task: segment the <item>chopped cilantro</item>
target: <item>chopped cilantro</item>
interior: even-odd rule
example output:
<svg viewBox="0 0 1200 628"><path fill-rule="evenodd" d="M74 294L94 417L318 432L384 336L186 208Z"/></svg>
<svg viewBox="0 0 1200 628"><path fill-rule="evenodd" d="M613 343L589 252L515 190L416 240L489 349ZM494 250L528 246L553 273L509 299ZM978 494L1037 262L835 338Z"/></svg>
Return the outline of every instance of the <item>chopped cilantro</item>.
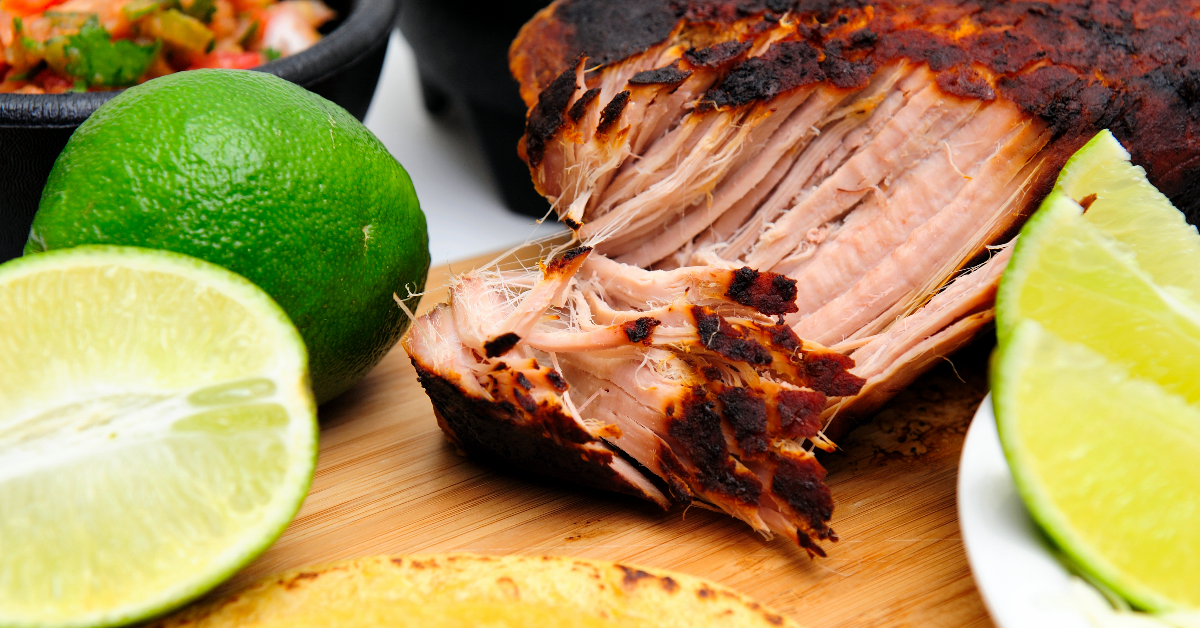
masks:
<svg viewBox="0 0 1200 628"><path fill-rule="evenodd" d="M99 23L97 18L93 16L84 24L79 33L68 36L62 46L63 71L70 76L86 81L88 85L113 87L132 85L141 77L159 50L160 44L140 45L128 40L111 41L109 34Z"/></svg>
<svg viewBox="0 0 1200 628"><path fill-rule="evenodd" d="M281 57L281 53L277 50L272 48L266 48L262 50L263 57L267 62L272 61Z"/></svg>

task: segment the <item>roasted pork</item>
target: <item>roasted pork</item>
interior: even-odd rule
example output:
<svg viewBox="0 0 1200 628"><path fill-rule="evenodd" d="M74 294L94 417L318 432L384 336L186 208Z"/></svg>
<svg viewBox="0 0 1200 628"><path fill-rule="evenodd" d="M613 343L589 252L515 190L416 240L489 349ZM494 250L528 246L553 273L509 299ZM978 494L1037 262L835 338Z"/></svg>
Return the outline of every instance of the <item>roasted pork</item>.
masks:
<svg viewBox="0 0 1200 628"><path fill-rule="evenodd" d="M449 302L418 322L405 342L448 436L464 450L662 503L697 500L735 515L765 534L780 533L819 555L819 541L836 538L828 525L833 505L813 450L830 448L855 422L991 323L994 292L1019 224L1045 195L1066 158L1101 128L1112 128L1163 191L1195 217L1200 94L1200 2L1077 0L1034 2L811 0L559 0L538 14L515 40L509 60L530 111L520 148L536 184L581 244L525 272L476 271L458 279Z"/></svg>

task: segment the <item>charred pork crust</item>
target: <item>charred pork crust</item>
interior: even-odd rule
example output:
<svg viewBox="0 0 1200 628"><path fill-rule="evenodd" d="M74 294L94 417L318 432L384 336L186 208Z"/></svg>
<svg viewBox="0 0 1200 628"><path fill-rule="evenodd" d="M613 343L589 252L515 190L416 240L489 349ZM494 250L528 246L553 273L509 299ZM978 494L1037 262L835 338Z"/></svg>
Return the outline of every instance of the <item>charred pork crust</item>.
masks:
<svg viewBox="0 0 1200 628"><path fill-rule="evenodd" d="M1193 176L1200 161L1200 85L1200 2L1157 0L1085 0L989 2L865 0L560 0L527 24L515 42L510 61L528 103L537 102L526 140L531 164L538 164L541 146L552 136L571 93L556 80L578 54L586 54L590 64L611 64L643 52L682 29L702 34L754 19L767 26L782 15L802 26L796 40L775 42L763 55L736 62L702 101L715 107L744 105L820 79L841 87L862 87L876 68L900 57L929 64L943 92L968 99L1006 98L1046 122L1056 138L1043 154L1048 166L1030 198L1033 204L1053 185L1053 172L1094 133L1106 127L1131 150L1134 162L1146 168L1151 181L1172 199L1195 224L1200 216L1200 178ZM700 67L723 46L727 53L734 44L729 42L683 55L686 61Z"/></svg>
<svg viewBox="0 0 1200 628"><path fill-rule="evenodd" d="M526 126L526 156L532 166L539 164L544 154L546 142L556 134L563 123L563 114L576 89L574 68L570 67L562 72L547 88L541 91L536 105L528 114Z"/></svg>
<svg viewBox="0 0 1200 628"><path fill-rule="evenodd" d="M818 539L837 540L836 536L826 523L832 515L833 503L830 491L824 483L826 472L814 458L799 458L776 456L777 464L771 484L771 489L774 494L783 498L791 511L809 523ZM801 545L823 557L825 553L818 548L806 545L804 535L799 535Z"/></svg>
<svg viewBox="0 0 1200 628"><path fill-rule="evenodd" d="M798 391L785 390L778 395L777 410L780 416L780 424L781 434L788 438L811 438L817 435L822 427L821 414L826 404L827 396L819 392L802 390Z"/></svg>
<svg viewBox="0 0 1200 628"><path fill-rule="evenodd" d="M797 293L796 281L780 273L762 272L746 267L734 271L726 296L735 302L752 308L765 315L772 316L797 312L798 308L795 304Z"/></svg>
<svg viewBox="0 0 1200 628"><path fill-rule="evenodd" d="M619 119L620 115L630 98L631 92L626 90L615 95L611 101L606 105L601 112L600 120L596 130L598 135L602 135L608 132L614 123Z"/></svg>
<svg viewBox="0 0 1200 628"><path fill-rule="evenodd" d="M656 85L661 84L674 86L680 84L693 73L689 70L681 70L678 66L678 61L661 68L639 72L631 77L628 82L633 85Z"/></svg>
<svg viewBox="0 0 1200 628"><path fill-rule="evenodd" d="M761 367L771 365L774 358L769 349L752 338L747 337L743 330L734 327L708 307L700 306L692 306L691 310L701 341L706 348L729 359Z"/></svg>
<svg viewBox="0 0 1200 628"><path fill-rule="evenodd" d="M524 417L511 403L503 401L492 402L465 394L452 382L423 367L413 359L420 382L432 401L439 423L455 445L471 456L486 459L602 489L646 498L644 491L613 470L610 465L616 454L606 445L583 430L574 419L562 413L561 409L544 406L522 409L527 413Z"/></svg>
<svg viewBox="0 0 1200 628"><path fill-rule="evenodd" d="M815 390L821 391L831 396L844 396L857 394L865 383L864 379L850 373L848 369L853 368L854 364L853 359L834 352L827 352L819 354L809 354L804 361L804 369L806 374L810 379L809 385Z"/></svg>
<svg viewBox="0 0 1200 628"><path fill-rule="evenodd" d="M762 454L768 450L767 424L767 406L766 401L747 388L739 387L729 387L719 393L718 398L723 407L723 413L732 425L739 447L748 454Z"/></svg>
<svg viewBox="0 0 1200 628"><path fill-rule="evenodd" d="M764 55L748 59L737 65L714 87L703 96L697 106L700 111L710 110L719 107L738 107L752 102L768 100L784 92L806 85L822 81L827 78L819 62L821 53L805 42L784 41L772 46Z"/></svg>
<svg viewBox="0 0 1200 628"><path fill-rule="evenodd" d="M621 326L630 343L641 343L649 346L654 328L662 324L660 321L651 317L640 317L638 319L624 323Z"/></svg>
<svg viewBox="0 0 1200 628"><path fill-rule="evenodd" d="M557 257L550 261L546 268L545 273L548 276L557 275L563 273L573 274L578 267L583 262L585 257L592 251L592 247L582 246L567 250Z"/></svg>
<svg viewBox="0 0 1200 628"><path fill-rule="evenodd" d="M485 343L484 345L485 355L489 358L493 358L502 356L512 349L521 339L516 333L509 332L503 334L496 338Z"/></svg>
<svg viewBox="0 0 1200 628"><path fill-rule="evenodd" d="M690 398L684 401L682 414L670 420L669 435L678 442L692 462L701 487L706 491L749 505L757 505L763 489L762 484L753 473L737 464L730 454L721 427L721 418L717 411L715 403L704 389L696 389Z"/></svg>
<svg viewBox="0 0 1200 628"><path fill-rule="evenodd" d="M729 41L700 49L691 49L683 53L683 58L693 66L699 67L716 68L731 62L753 47L751 42Z"/></svg>
<svg viewBox="0 0 1200 628"><path fill-rule="evenodd" d="M586 112L587 107L600 93L600 88L591 88L583 93L570 108L568 114L572 121L577 122L581 119Z"/></svg>

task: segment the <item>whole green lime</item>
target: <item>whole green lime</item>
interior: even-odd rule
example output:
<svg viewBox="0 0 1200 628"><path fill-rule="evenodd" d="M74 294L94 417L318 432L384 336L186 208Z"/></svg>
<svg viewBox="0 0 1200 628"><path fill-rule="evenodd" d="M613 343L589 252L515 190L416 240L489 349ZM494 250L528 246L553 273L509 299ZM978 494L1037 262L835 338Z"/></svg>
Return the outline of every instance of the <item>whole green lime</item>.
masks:
<svg viewBox="0 0 1200 628"><path fill-rule="evenodd" d="M429 265L427 225L408 174L371 132L342 108L291 83L268 74L233 70L201 70L168 75L129 89L102 106L75 131L49 176L25 250L26 254L86 244L113 244L165 249L191 255L231 269L265 289L289 315L308 345L314 394L321 403L345 391L376 365L406 330L409 321L392 298L422 292ZM406 304L415 310L417 296Z"/></svg>

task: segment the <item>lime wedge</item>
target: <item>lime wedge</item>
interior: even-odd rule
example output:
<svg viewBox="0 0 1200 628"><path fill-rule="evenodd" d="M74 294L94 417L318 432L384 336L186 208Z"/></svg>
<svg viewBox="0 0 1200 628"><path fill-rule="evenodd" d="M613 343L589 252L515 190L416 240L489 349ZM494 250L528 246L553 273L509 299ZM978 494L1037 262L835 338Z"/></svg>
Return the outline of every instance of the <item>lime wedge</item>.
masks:
<svg viewBox="0 0 1200 628"><path fill-rule="evenodd" d="M1125 365L1133 374L1155 382L1197 404L1200 399L1200 331L1200 310L1183 290L1156 284L1151 274L1142 268L1132 250L1087 220L1080 205L1055 190L1022 230L997 294L997 330L1002 344L1015 325L1026 318L1039 321L1047 330L1065 340L1081 343L1111 360ZM1200 267L1200 252L1193 262Z"/></svg>
<svg viewBox="0 0 1200 628"><path fill-rule="evenodd" d="M1108 130L1103 130L1068 160L1055 186L1077 202L1088 202L1086 220L1128 247L1135 254L1139 266L1153 277L1159 285L1182 288L1194 295L1200 295L1200 236L1195 226L1188 224L1183 215L1147 179L1144 169L1131 163L1129 154Z"/></svg>
<svg viewBox="0 0 1200 628"><path fill-rule="evenodd" d="M1016 484L1033 516L1076 566L1140 608L1153 611L1186 611L1200 608L1200 473L1192 461L1200 456L1200 337L1200 236L1128 160L1130 155L1107 133L1099 134L1069 161L1054 190L1023 229L997 294L998 349L991 380L1000 435Z"/></svg>
<svg viewBox="0 0 1200 628"><path fill-rule="evenodd" d="M270 545L296 513L311 482L316 453L316 422L303 341L282 310L267 295L244 278L211 264L179 254L124 247L82 247L24 257L0 266L0 518L0 626L106 626L127 623L161 613L212 588Z"/></svg>
<svg viewBox="0 0 1200 628"><path fill-rule="evenodd" d="M1155 610L1200 608L1200 504L1200 467L1193 462L1200 458L1200 410L1161 387L1131 375L1118 364L1081 345L1062 340L1031 320L1018 324L997 354L993 376L995 409L1001 438L1016 484L1031 513L1056 544L1083 569L1140 608Z"/></svg>

